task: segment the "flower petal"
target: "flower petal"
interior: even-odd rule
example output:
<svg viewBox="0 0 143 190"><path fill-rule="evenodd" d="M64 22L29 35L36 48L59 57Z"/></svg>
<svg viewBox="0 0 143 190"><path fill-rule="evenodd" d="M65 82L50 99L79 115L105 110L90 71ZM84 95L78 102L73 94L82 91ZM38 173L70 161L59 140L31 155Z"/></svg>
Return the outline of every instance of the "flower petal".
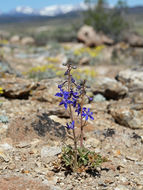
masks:
<svg viewBox="0 0 143 190"><path fill-rule="evenodd" d="M63 95L63 94L59 92L55 94L55 96L62 97Z"/></svg>

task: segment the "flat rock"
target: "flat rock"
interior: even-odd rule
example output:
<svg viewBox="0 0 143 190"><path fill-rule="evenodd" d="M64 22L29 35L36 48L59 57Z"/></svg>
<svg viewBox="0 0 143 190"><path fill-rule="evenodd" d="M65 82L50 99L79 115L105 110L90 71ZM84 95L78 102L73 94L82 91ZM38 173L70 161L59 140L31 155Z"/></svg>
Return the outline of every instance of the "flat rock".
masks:
<svg viewBox="0 0 143 190"><path fill-rule="evenodd" d="M121 82L123 84L127 86L130 90L131 91L139 89L143 89L143 71L142 69L138 70L134 70L129 69L121 71L120 71L118 75L116 76L117 80Z"/></svg>
<svg viewBox="0 0 143 190"><path fill-rule="evenodd" d="M65 138L66 133L65 129L64 125L63 127L60 123L53 121L55 120L50 119L47 113L39 113L37 114L32 114L26 117L27 118L22 118L20 117L13 120L9 126L7 133L7 137L12 139L13 141L14 142L19 144L17 145L21 147L25 146L24 147L28 145L29 146L31 142L35 137L35 139L46 140L55 140L53 141L59 140ZM21 143L22 141L26 141L26 144Z"/></svg>
<svg viewBox="0 0 143 190"><path fill-rule="evenodd" d="M55 147L44 146L41 150L41 158L49 157L53 157L54 156L61 153L61 147L59 147L53 146Z"/></svg>
<svg viewBox="0 0 143 190"><path fill-rule="evenodd" d="M93 102L99 102L106 101L106 99L103 95L99 94L95 95L93 98Z"/></svg>
<svg viewBox="0 0 143 190"><path fill-rule="evenodd" d="M37 85L39 86L36 88L37 89L31 92L32 100L37 100L43 102L57 103L59 99L59 98L54 95L59 91L58 86L59 83L60 85L60 80L58 79L47 79L43 80L39 82L38 83Z"/></svg>
<svg viewBox="0 0 143 190"><path fill-rule="evenodd" d="M34 82L30 80L22 79L24 78L14 77L9 76L5 78L1 78L0 81L0 85L3 89L3 93L2 95L6 98L17 99L15 98L20 99L28 99L28 98L30 95L31 91L37 88L37 84Z"/></svg>
<svg viewBox="0 0 143 190"><path fill-rule="evenodd" d="M98 77L92 82L91 89L94 94L101 94L107 99L113 99L117 100L124 97L128 92L128 88L122 84L123 83L117 81L114 79L106 77Z"/></svg>
<svg viewBox="0 0 143 190"><path fill-rule="evenodd" d="M120 185L118 186L113 190L129 190L126 186Z"/></svg>
<svg viewBox="0 0 143 190"><path fill-rule="evenodd" d="M143 129L143 108L138 110L137 108L136 110L136 107L125 100L123 101L124 100L120 101L119 101L112 104L108 107L109 111L109 112L118 124L134 129Z"/></svg>
<svg viewBox="0 0 143 190"><path fill-rule="evenodd" d="M94 46L105 44L111 45L112 43L113 45L113 40L108 37L102 33L101 35L101 33L97 33L94 29L93 27L86 25L82 26L79 30L77 35L77 39L82 42L86 45L91 47Z"/></svg>

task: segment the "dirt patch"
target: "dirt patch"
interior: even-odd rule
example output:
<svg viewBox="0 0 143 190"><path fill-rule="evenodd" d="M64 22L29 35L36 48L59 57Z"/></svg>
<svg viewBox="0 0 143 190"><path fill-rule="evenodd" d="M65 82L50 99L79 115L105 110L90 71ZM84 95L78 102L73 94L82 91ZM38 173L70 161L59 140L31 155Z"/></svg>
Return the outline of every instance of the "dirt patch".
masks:
<svg viewBox="0 0 143 190"><path fill-rule="evenodd" d="M6 177L0 178L0 189L3 190L49 190L52 189L48 186L41 183L40 181L27 178L28 177L18 177L12 176L14 177Z"/></svg>

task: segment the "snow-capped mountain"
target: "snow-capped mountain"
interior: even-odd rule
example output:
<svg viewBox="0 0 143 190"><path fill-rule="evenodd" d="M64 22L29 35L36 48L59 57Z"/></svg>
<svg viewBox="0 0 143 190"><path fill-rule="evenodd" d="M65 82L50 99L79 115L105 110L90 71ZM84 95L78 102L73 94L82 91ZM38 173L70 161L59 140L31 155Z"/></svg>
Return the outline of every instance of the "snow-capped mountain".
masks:
<svg viewBox="0 0 143 190"><path fill-rule="evenodd" d="M52 16L50 17L54 16L66 14L71 12L76 11L84 10L86 9L86 5L83 3L81 3L77 5L68 4L64 5L57 5L47 6L41 9L37 10L36 10L28 6L19 6L14 9L16 10L13 10L7 14L22 15L20 14L25 15L30 15L47 16Z"/></svg>
<svg viewBox="0 0 143 190"><path fill-rule="evenodd" d="M20 6L16 7L16 8L14 12L16 13L29 14L27 15L31 14L34 14L35 10L34 12L34 9L28 6L24 7L25 6Z"/></svg>
<svg viewBox="0 0 143 190"><path fill-rule="evenodd" d="M65 14L71 12L81 10L85 10L87 8L85 4L84 3L80 3L82 4L76 5L76 6L71 4L63 5L57 5L49 6L45 7L39 11L39 14L42 16L56 16L61 14Z"/></svg>
<svg viewBox="0 0 143 190"><path fill-rule="evenodd" d="M49 6L45 7L39 11L39 14L42 16L54 16L67 13L75 10L75 7L72 5L52 5L54 6Z"/></svg>

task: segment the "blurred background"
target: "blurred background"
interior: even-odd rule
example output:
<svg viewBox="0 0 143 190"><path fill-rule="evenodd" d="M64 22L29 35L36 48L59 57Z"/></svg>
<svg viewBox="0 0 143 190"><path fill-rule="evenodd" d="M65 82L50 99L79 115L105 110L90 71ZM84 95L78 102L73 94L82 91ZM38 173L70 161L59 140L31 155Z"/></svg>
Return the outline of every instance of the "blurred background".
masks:
<svg viewBox="0 0 143 190"><path fill-rule="evenodd" d="M61 42L66 41L75 41L77 32L82 25L87 24L93 26L96 31L103 32L116 40L116 41L120 39L125 31L133 31L143 35L142 19L143 7L143 2L140 0L84 0L76 0L72 1L68 0L59 0L51 1L47 0L43 1L37 0L36 1L32 0L31 1L25 0L17 1L19 0L8 0L1 2L0 13L0 27L1 33L5 31L5 36L11 36L15 34L22 36L28 35L34 37L38 45L44 44L48 41L57 41Z"/></svg>
<svg viewBox="0 0 143 190"><path fill-rule="evenodd" d="M2 73L6 71L11 72L11 68L20 75L24 75L30 77L38 77L38 80L47 77L54 77L63 75L55 67L60 66L64 62L70 61L76 64L87 66L95 66L104 64L133 66L138 65L142 65L143 61L142 46L143 48L143 2L140 0L88 0L57 0L53 1L47 0L42 1L40 0L20 0L7 0L1 2L0 11L0 49L1 71ZM94 73L90 74L94 76Z"/></svg>

